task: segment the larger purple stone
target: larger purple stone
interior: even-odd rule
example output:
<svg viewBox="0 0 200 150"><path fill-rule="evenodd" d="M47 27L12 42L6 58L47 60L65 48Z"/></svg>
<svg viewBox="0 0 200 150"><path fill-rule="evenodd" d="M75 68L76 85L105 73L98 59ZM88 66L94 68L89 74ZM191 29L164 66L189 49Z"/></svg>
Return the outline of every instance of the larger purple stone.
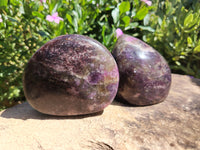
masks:
<svg viewBox="0 0 200 150"><path fill-rule="evenodd" d="M68 115L78 115L94 113L101 111L112 102L117 92L119 79L118 67L114 59L110 53L102 44L91 38L80 35L62 35L48 42L37 51L32 57L25 68L23 82L25 95L31 106L40 112L47 114L63 116Z"/></svg>
<svg viewBox="0 0 200 150"><path fill-rule="evenodd" d="M118 65L120 76L120 80L118 93L118 97L120 97L132 104L137 105L149 105L161 102L167 97L170 88L171 82L171 72L169 67L167 63L163 57L155 50L151 47L142 41L129 35L124 34L119 37L113 50L113 55L115 58Z"/></svg>

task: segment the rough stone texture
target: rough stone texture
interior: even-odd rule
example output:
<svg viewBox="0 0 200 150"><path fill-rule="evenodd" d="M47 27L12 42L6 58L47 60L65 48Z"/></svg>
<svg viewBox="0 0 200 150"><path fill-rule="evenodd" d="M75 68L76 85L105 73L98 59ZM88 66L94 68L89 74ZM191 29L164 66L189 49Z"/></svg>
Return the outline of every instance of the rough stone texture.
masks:
<svg viewBox="0 0 200 150"><path fill-rule="evenodd" d="M200 80L194 79L187 76L176 75L172 75L172 86L169 94L167 98L164 102L154 105L142 107L135 107L119 103L115 101L102 112L94 115L79 116L73 117L58 117L41 114L30 107L28 103L24 103L0 112L0 150L24 150L28 149L33 150L101 150L186 150L200 150Z"/></svg>
<svg viewBox="0 0 200 150"><path fill-rule="evenodd" d="M102 44L95 40L86 36L75 34L71 35L66 35L60 36L51 40L41 47L32 57L29 61L25 69L23 82L25 95L31 106L40 112L47 114L62 116L71 115L78 115L94 113L100 111L101 111L111 103L115 97L117 92L119 80L119 74L117 65L113 57L107 49Z"/></svg>
<svg viewBox="0 0 200 150"><path fill-rule="evenodd" d="M129 102L130 104L137 105L150 105L158 103L163 101L168 95L171 83L171 72L169 67L165 59L154 49L150 46L144 42L136 38L129 35L123 34L118 39L113 49L112 53L118 65L120 77L120 80L118 92L118 96Z"/></svg>

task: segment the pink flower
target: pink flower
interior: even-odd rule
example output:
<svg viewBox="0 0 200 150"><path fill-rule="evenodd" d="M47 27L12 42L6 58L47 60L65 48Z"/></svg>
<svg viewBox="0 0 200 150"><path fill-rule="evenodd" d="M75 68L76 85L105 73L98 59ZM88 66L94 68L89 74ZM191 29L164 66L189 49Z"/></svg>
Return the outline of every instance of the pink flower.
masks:
<svg viewBox="0 0 200 150"><path fill-rule="evenodd" d="M148 0L140 0L144 2L149 6L153 5L152 4L152 1Z"/></svg>
<svg viewBox="0 0 200 150"><path fill-rule="evenodd" d="M63 21L63 18L62 18L58 16L58 12L55 12L52 16L48 15L46 16L46 20L50 22L54 22L58 24L59 24L60 20Z"/></svg>
<svg viewBox="0 0 200 150"><path fill-rule="evenodd" d="M3 21L1 17L1 14L0 16L0 22L4 22Z"/></svg>
<svg viewBox="0 0 200 150"><path fill-rule="evenodd" d="M123 34L123 31L119 28L117 28L116 33L117 38Z"/></svg>
<svg viewBox="0 0 200 150"><path fill-rule="evenodd" d="M46 3L46 0L40 0L41 3Z"/></svg>

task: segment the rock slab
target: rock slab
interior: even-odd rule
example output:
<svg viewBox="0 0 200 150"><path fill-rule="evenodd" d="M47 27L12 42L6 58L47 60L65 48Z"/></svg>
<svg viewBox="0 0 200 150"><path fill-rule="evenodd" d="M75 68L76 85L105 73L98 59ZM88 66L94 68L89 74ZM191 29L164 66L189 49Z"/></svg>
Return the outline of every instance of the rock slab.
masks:
<svg viewBox="0 0 200 150"><path fill-rule="evenodd" d="M172 84L170 92L167 98L164 102L154 105L142 107L135 107L117 102L116 100L103 111L92 115L79 116L73 117L56 117L42 114L36 111L26 102L0 112L0 150L23 150L27 149L34 150L87 150L164 150L182 150L189 149L200 150L200 80L180 75L172 74Z"/></svg>

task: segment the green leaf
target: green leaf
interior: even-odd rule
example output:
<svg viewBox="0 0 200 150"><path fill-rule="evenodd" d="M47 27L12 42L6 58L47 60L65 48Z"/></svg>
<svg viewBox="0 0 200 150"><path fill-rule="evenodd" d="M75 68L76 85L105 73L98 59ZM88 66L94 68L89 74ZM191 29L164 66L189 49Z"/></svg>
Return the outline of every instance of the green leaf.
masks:
<svg viewBox="0 0 200 150"><path fill-rule="evenodd" d="M119 6L120 14L125 13L127 11L129 11L130 7L130 2L128 1L123 1Z"/></svg>
<svg viewBox="0 0 200 150"><path fill-rule="evenodd" d="M175 61L176 65L181 66L181 63L179 61Z"/></svg>
<svg viewBox="0 0 200 150"><path fill-rule="evenodd" d="M138 5L139 3L139 1L138 0L134 0L135 5Z"/></svg>
<svg viewBox="0 0 200 150"><path fill-rule="evenodd" d="M8 0L0 0L0 7L7 7Z"/></svg>
<svg viewBox="0 0 200 150"><path fill-rule="evenodd" d="M173 14L174 11L172 10L175 10L173 7L171 2L167 1L165 2L166 10L166 14L169 15Z"/></svg>
<svg viewBox="0 0 200 150"><path fill-rule="evenodd" d="M19 96L20 90L17 88L16 87L13 91L13 93L15 96Z"/></svg>
<svg viewBox="0 0 200 150"><path fill-rule="evenodd" d="M82 17L82 13L81 6L79 4L75 4L75 10L77 13L80 19Z"/></svg>
<svg viewBox="0 0 200 150"><path fill-rule="evenodd" d="M50 36L48 32L40 30L39 32L38 30L38 34L39 34L43 37L49 37Z"/></svg>
<svg viewBox="0 0 200 150"><path fill-rule="evenodd" d="M197 43L197 45L200 45L200 38Z"/></svg>
<svg viewBox="0 0 200 150"><path fill-rule="evenodd" d="M152 32L155 32L155 29L154 29L149 26L139 26L140 29L145 30Z"/></svg>
<svg viewBox="0 0 200 150"><path fill-rule="evenodd" d="M187 30L188 30L188 32L191 32L192 30L196 30L198 28L198 24L200 24L198 23L200 19L199 14L196 13L194 14L193 14L193 20L191 21L187 24ZM191 31L190 30L191 30ZM187 32L187 31L186 31Z"/></svg>
<svg viewBox="0 0 200 150"><path fill-rule="evenodd" d="M74 18L73 20L73 24L75 32L78 32L78 22L77 18Z"/></svg>
<svg viewBox="0 0 200 150"><path fill-rule="evenodd" d="M133 22L135 23L131 23L124 29L127 30L136 28L139 24L138 22Z"/></svg>
<svg viewBox="0 0 200 150"><path fill-rule="evenodd" d="M113 9L111 13L114 23L115 25L119 20L119 10L120 9L117 8Z"/></svg>
<svg viewBox="0 0 200 150"><path fill-rule="evenodd" d="M19 88L15 86L11 86L9 89L9 95L8 99L12 99L11 98L19 96L20 90Z"/></svg>
<svg viewBox="0 0 200 150"><path fill-rule="evenodd" d="M131 18L135 16L136 14L136 10L134 8L131 12Z"/></svg>
<svg viewBox="0 0 200 150"><path fill-rule="evenodd" d="M66 14L66 17L70 24L72 24L72 17L68 14Z"/></svg>
<svg viewBox="0 0 200 150"><path fill-rule="evenodd" d="M51 13L54 14L56 11L58 7L58 3L56 3Z"/></svg>
<svg viewBox="0 0 200 150"><path fill-rule="evenodd" d="M186 27L191 23L192 23L194 15L193 17L193 14L189 14L184 20L184 27Z"/></svg>
<svg viewBox="0 0 200 150"><path fill-rule="evenodd" d="M145 16L146 16L148 12L148 8L145 6L141 8L136 14L135 18L140 19L138 20L143 20Z"/></svg>
<svg viewBox="0 0 200 150"><path fill-rule="evenodd" d="M39 13L40 12L44 10L44 6L42 5L40 5L38 9Z"/></svg>
<svg viewBox="0 0 200 150"><path fill-rule="evenodd" d="M3 73L0 73L0 77L4 77Z"/></svg>
<svg viewBox="0 0 200 150"><path fill-rule="evenodd" d="M66 34L66 30L64 21L61 21L59 24L59 26L57 30L56 31L56 36L62 35Z"/></svg>
<svg viewBox="0 0 200 150"><path fill-rule="evenodd" d="M19 3L21 3L19 8L19 12L22 14L25 14L24 7L22 2Z"/></svg>
<svg viewBox="0 0 200 150"><path fill-rule="evenodd" d="M18 4L20 0L10 0L9 3L10 4L14 5Z"/></svg>
<svg viewBox="0 0 200 150"><path fill-rule="evenodd" d="M126 16L122 18L123 22L125 23L125 27L127 27L130 23L130 17L128 16Z"/></svg>
<svg viewBox="0 0 200 150"><path fill-rule="evenodd" d="M43 14L36 11L34 11L33 10L32 15L38 17L42 19L44 18L44 15Z"/></svg>
<svg viewBox="0 0 200 150"><path fill-rule="evenodd" d="M78 20L79 18L78 14L74 9L72 12L75 20L76 18Z"/></svg>
<svg viewBox="0 0 200 150"><path fill-rule="evenodd" d="M200 53L200 45L199 45L194 48L194 53Z"/></svg>
<svg viewBox="0 0 200 150"><path fill-rule="evenodd" d="M145 26L149 24L150 18L150 14L147 14L144 18L144 20L143 21Z"/></svg>
<svg viewBox="0 0 200 150"><path fill-rule="evenodd" d="M103 39L103 44L106 44L105 34L106 26L104 24L102 28L102 34L101 32Z"/></svg>
<svg viewBox="0 0 200 150"><path fill-rule="evenodd" d="M158 23L161 27L162 23L162 20L159 16L158 18Z"/></svg>
<svg viewBox="0 0 200 150"><path fill-rule="evenodd" d="M19 21L14 18L9 16L8 15L8 19L13 22L17 22Z"/></svg>
<svg viewBox="0 0 200 150"><path fill-rule="evenodd" d="M187 40L188 46L192 46L193 42L191 38L192 37L187 37Z"/></svg>

